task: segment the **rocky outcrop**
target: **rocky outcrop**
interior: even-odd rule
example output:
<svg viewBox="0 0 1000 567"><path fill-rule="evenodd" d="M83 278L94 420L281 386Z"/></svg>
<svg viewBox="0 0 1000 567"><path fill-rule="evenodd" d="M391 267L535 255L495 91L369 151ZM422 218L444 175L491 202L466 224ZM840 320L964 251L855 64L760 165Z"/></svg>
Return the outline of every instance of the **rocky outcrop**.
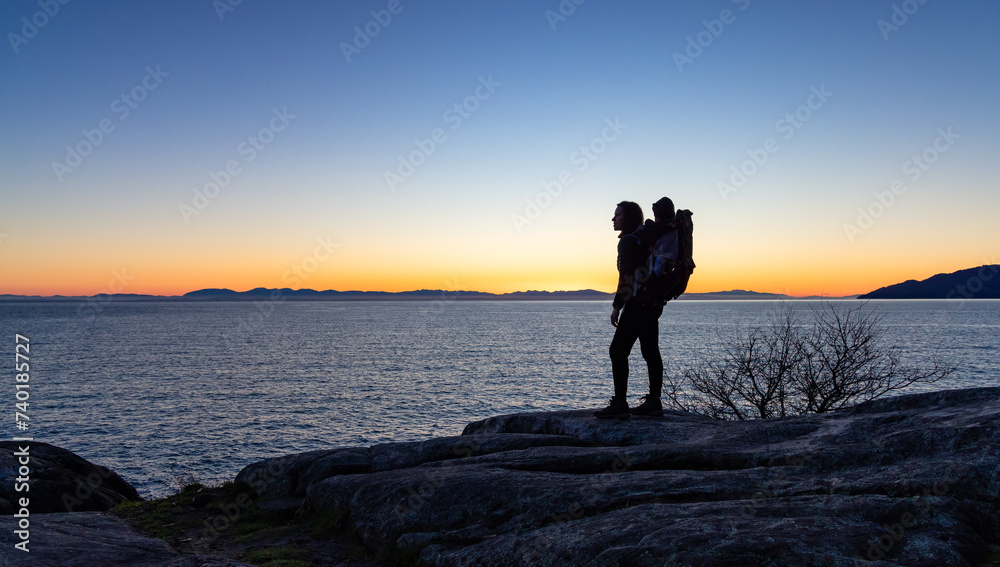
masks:
<svg viewBox="0 0 1000 567"><path fill-rule="evenodd" d="M169 540L178 547L139 534L119 519L97 512L38 514L34 498L45 492L49 502L63 503L62 493L98 504L139 498L113 480L118 476L55 447L32 443L31 558L36 565L149 565L169 567L242 564L227 558L196 555L207 551L242 558L248 549L235 545L250 533L258 548L283 547L293 541L329 563L370 566L415 552L429 565L834 566L919 567L996 565L1000 539L1000 388L980 388L895 397L828 414L749 422L722 422L679 412L667 412L663 418L597 421L588 410L498 416L470 424L462 435L419 442L324 450L266 460L246 467L237 478L261 496L252 506L245 487L237 482L219 501L185 528L198 533L239 503L229 520L241 523L192 547L183 528ZM161 513L197 507L198 491L165 503L147 503ZM0 516L0 531L7 533L0 560L17 562L10 539L16 517ZM17 446L0 443L1 474L9 477ZM95 474L103 479L85 500L75 490ZM341 545L348 540L379 551L354 563L357 550ZM154 513L136 526L162 521ZM288 531L292 517L303 533Z"/></svg>
<svg viewBox="0 0 1000 567"><path fill-rule="evenodd" d="M274 499L304 496L309 486L318 481L334 476L377 472L409 468L423 464L459 458L506 452L534 447L561 446L592 446L596 443L571 438L526 434L484 434L475 438L455 436L416 442L385 443L369 447L353 447L314 451L269 459L248 465L236 476L236 482L249 485L264 499Z"/></svg>
<svg viewBox="0 0 1000 567"><path fill-rule="evenodd" d="M433 565L789 565L956 566L981 564L1000 537L1000 387L895 397L828 414L750 422L721 422L672 411L662 418L598 421L587 410L501 416L470 424L462 436L376 449L344 449L306 454L251 465L240 477L250 479L254 470L290 474L288 479L257 478L264 494L274 497L305 494L299 514L336 513L346 515L347 523L365 545L421 548L421 559Z"/></svg>
<svg viewBox="0 0 1000 567"><path fill-rule="evenodd" d="M27 553L13 548L13 544L4 544L0 552L0 565L19 565L73 567L247 567L247 564L223 557L180 555L164 541L141 535L119 518L98 512L82 512L78 513L54 513L32 518L31 527L31 539ZM0 519L4 533L10 533L8 524L13 522L11 517Z"/></svg>
<svg viewBox="0 0 1000 567"><path fill-rule="evenodd" d="M164 541L140 534L119 518L101 512L123 502L143 500L134 488L109 469L92 463L65 449L39 442L0 442L0 503L0 534L0 565L21 565L75 567L100 567L112 565L126 567L238 567L246 564L224 557L180 555ZM29 499L27 508L20 507L21 497ZM18 477L29 478L28 482L19 481ZM28 490L16 490L28 484Z"/></svg>
<svg viewBox="0 0 1000 567"><path fill-rule="evenodd" d="M1000 265L993 264L976 267L945 274L937 274L921 281L911 280L881 288L860 296L859 299L993 299L1000 298L1000 279L995 277L1000 271Z"/></svg>
<svg viewBox="0 0 1000 567"><path fill-rule="evenodd" d="M92 463L65 449L39 442L28 442L0 441L0 477L5 480L0 486L0 514L15 514L20 498L28 497L30 514L83 511L104 511L121 502L142 500L135 488L109 469ZM28 483L16 482L18 477L31 479ZM24 484L30 484L30 490L16 490ZM20 475L21 467L27 467L28 475Z"/></svg>

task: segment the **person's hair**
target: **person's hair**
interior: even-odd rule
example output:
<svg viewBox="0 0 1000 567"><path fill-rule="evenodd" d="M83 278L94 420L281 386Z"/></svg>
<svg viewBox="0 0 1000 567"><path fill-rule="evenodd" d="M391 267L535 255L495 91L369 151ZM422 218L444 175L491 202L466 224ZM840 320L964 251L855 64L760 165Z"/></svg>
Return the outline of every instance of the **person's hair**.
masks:
<svg viewBox="0 0 1000 567"><path fill-rule="evenodd" d="M642 210L639 204L629 201L623 201L618 203L617 207L622 207L624 218L624 222L623 233L628 234L634 231L644 224L644 216Z"/></svg>

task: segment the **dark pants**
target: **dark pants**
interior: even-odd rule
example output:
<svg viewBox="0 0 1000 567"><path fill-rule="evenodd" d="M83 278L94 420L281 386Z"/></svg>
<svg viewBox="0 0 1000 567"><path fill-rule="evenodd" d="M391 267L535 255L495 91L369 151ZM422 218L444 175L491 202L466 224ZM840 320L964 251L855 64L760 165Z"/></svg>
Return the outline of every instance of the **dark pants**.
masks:
<svg viewBox="0 0 1000 567"><path fill-rule="evenodd" d="M612 371L616 398L624 400L626 396L629 372L628 358L635 341L639 340L642 355L647 364L649 373L650 395L658 398L661 394L663 373L663 364L658 345L658 319L662 312L662 307L647 307L637 303L628 302L623 309L609 351L612 363Z"/></svg>

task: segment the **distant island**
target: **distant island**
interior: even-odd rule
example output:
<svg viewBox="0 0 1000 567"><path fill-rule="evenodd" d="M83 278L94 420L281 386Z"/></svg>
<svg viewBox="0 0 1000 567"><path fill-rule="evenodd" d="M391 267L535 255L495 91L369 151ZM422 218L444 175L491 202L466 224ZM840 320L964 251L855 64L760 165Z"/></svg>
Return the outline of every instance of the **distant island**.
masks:
<svg viewBox="0 0 1000 567"><path fill-rule="evenodd" d="M278 289L261 287L245 291L239 291L223 288L211 288L192 291L180 296L167 296L136 294L126 294L83 296L32 296L0 294L0 301L49 300L99 300L152 301L258 301L262 300L317 301L367 301L500 300L541 301L545 300L610 301L614 294L591 289L568 291L546 291L530 290L498 294L478 291L424 289L399 292L349 290L351 291L301 289L295 290L288 288ZM880 299L1000 299L1000 265L984 265L947 274L938 274L922 281L911 280L881 288L863 295L833 296L807 296L803 297L738 289L734 290L702 293L685 293L678 300L793 300Z"/></svg>
<svg viewBox="0 0 1000 567"><path fill-rule="evenodd" d="M258 301L262 300L299 301L364 301L379 300L383 301L484 300L500 300L541 301L546 300L611 301L613 294L590 289L570 291L542 291L532 290L498 294L477 291L435 290L425 289L400 292L370 291L344 291L330 290L257 288L245 291L236 291L224 288L209 288L189 292L180 296L165 296L138 294L117 294L110 296L102 294L91 296L46 296L0 295L0 301L35 300L105 300L109 299L131 301ZM791 300L814 299L852 299L857 296L834 297L814 296L803 297L743 290L703 293L685 293L677 300Z"/></svg>
<svg viewBox="0 0 1000 567"><path fill-rule="evenodd" d="M313 290L309 289L302 290L258 288L240 293L226 289L207 289L190 292L181 297L188 299L207 300L232 300L261 299L280 293L282 297L292 300L433 300L437 299L452 300L565 300L610 301L614 294L590 289L571 291L540 291L532 290L498 294L475 291L418 290L402 292ZM742 300L757 300L814 299L818 296L802 298L781 294L775 294L741 290L698 293L685 293L678 300L719 299Z"/></svg>
<svg viewBox="0 0 1000 567"><path fill-rule="evenodd" d="M611 294L593 290L559 291L540 291L532 290L498 294L476 291L448 290L436 290L426 289L398 292L372 291L344 291L330 290L320 291L309 289L292 290L288 288L280 289L256 288L242 293L227 289L204 289L190 292L180 297L190 300L211 300L218 301L256 299L265 299L273 297L281 297L289 300L308 301L420 300L592 300L610 300Z"/></svg>
<svg viewBox="0 0 1000 567"><path fill-rule="evenodd" d="M866 294L860 295L860 299L1000 299L1000 266L995 264L966 269L947 274L938 274L921 281L911 280L881 288Z"/></svg>

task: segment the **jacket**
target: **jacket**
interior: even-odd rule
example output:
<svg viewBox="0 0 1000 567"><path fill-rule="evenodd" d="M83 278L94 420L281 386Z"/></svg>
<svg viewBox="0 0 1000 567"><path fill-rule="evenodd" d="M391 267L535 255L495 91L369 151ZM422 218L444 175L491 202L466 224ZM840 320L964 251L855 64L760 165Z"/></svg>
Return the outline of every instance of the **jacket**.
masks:
<svg viewBox="0 0 1000 567"><path fill-rule="evenodd" d="M638 233L643 227L635 232L621 236L618 244L617 267L619 274L618 284L612 306L617 309L624 307L627 301L633 298L635 290L636 279L644 268L649 251L647 247L641 241Z"/></svg>
<svg viewBox="0 0 1000 567"><path fill-rule="evenodd" d="M668 232L676 230L674 219L658 223L648 218L645 224L632 233L624 235L619 239L617 265L619 273L619 282L613 302L613 308L621 309L631 299L635 298L636 286L642 278L646 277L647 261L652 246L659 237Z"/></svg>

